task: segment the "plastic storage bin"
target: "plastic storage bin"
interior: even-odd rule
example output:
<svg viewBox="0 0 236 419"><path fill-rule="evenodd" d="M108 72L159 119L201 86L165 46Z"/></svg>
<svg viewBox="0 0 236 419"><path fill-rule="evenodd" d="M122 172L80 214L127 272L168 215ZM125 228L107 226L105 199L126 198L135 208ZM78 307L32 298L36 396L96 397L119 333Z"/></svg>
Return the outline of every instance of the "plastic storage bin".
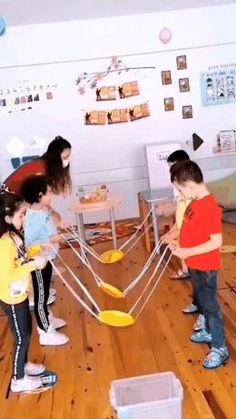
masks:
<svg viewBox="0 0 236 419"><path fill-rule="evenodd" d="M155 374L135 377L113 381L111 384L110 395L110 400L113 407L116 411L119 419L182 419L182 413L183 388L180 381L173 372L164 372Z"/></svg>

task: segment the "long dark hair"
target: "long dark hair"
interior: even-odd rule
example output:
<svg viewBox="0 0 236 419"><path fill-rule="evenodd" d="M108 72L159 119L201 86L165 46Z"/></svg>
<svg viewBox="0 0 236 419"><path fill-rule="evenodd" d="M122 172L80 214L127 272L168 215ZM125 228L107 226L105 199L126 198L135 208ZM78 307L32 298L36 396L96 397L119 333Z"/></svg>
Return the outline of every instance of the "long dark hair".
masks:
<svg viewBox="0 0 236 419"><path fill-rule="evenodd" d="M14 193L6 192L4 192L0 194L0 238L4 234L8 232L9 232L9 234L13 233L17 234L23 241L23 237L21 233L21 232L16 229L13 224L10 224L6 222L5 218L7 215L11 217L13 216L15 212L17 212L24 201L24 199L18 195Z"/></svg>
<svg viewBox="0 0 236 419"><path fill-rule="evenodd" d="M46 173L53 191L56 195L71 190L71 182L70 169L69 165L65 168L63 168L61 157L61 153L67 148L71 149L71 144L67 140L60 136L58 136L52 141L51 141L46 152L42 157L46 164Z"/></svg>

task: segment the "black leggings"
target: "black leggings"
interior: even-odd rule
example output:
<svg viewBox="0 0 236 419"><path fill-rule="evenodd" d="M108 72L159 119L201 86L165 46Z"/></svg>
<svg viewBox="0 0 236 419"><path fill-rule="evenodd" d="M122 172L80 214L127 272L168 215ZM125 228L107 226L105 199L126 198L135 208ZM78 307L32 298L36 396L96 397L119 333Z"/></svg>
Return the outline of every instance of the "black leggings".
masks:
<svg viewBox="0 0 236 419"><path fill-rule="evenodd" d="M12 373L14 379L19 379L23 378L25 374L24 367L27 362L27 358L29 345L32 331L32 321L30 312L29 307L29 303L28 298L21 303L13 305L2 303L5 312L9 319L11 331L12 331L14 340L13 353L13 375Z"/></svg>
<svg viewBox="0 0 236 419"><path fill-rule="evenodd" d="M46 332L48 331L49 326L47 302L48 300L52 274L52 266L49 261L43 270L37 270L32 272L32 277L34 293L34 310L38 326L38 327Z"/></svg>

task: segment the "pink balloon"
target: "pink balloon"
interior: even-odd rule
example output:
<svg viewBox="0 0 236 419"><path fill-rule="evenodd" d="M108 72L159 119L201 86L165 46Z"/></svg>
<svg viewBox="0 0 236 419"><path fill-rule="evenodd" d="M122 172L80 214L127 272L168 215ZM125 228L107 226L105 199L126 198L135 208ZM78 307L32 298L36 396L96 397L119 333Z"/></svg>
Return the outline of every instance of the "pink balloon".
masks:
<svg viewBox="0 0 236 419"><path fill-rule="evenodd" d="M170 29L166 27L162 29L159 34L159 38L162 43L166 44L170 41L172 37L172 33Z"/></svg>

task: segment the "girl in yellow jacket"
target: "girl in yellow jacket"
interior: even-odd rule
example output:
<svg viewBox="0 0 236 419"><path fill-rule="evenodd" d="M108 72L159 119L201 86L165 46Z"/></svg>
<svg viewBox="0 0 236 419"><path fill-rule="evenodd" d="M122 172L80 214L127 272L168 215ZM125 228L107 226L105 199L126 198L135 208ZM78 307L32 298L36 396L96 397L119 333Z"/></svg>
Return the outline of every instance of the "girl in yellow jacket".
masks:
<svg viewBox="0 0 236 419"><path fill-rule="evenodd" d="M22 198L15 194L5 192L0 195L0 299L0 303L8 317L14 340L13 357L13 371L11 383L11 390L14 392L29 391L40 387L43 384L39 375L45 370L45 366L40 364L33 364L28 361L27 357L32 328L32 324L28 300L28 289L30 273L36 269L43 269L46 263L44 258L38 257L33 260L28 261L25 253L23 237L21 231L23 225L26 209L26 205Z"/></svg>

